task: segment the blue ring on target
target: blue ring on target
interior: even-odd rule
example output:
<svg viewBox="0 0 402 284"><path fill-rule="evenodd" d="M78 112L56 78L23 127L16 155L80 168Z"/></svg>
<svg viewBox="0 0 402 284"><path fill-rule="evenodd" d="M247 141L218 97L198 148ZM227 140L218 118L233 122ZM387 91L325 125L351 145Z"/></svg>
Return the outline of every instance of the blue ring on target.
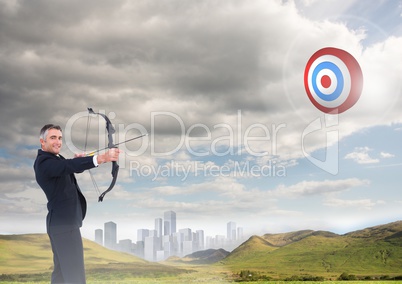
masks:
<svg viewBox="0 0 402 284"><path fill-rule="evenodd" d="M304 86L308 97L311 102L316 108L325 113L332 114L339 114L344 112L353 106L359 99L362 92L363 84L363 75L359 64L355 58L345 50L331 47L326 47L317 51L311 56L306 65L304 73ZM326 76L330 77L328 82ZM327 57L325 56L332 56L336 58Z"/></svg>
<svg viewBox="0 0 402 284"><path fill-rule="evenodd" d="M341 70L335 64L331 62L325 61L317 65L312 74L312 86L315 92L322 100L327 101L332 101L337 99L341 94L344 87L344 79ZM325 94L320 91L317 86L317 82L316 81L318 73L324 69L328 69L332 71L335 75L337 79L337 85L334 91L330 94Z"/></svg>

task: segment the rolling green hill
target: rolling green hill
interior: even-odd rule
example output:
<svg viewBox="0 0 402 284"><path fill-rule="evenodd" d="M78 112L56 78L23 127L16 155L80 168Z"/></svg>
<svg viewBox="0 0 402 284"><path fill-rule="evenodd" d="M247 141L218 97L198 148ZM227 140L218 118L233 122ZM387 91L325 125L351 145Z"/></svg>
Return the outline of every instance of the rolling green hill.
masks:
<svg viewBox="0 0 402 284"><path fill-rule="evenodd" d="M165 263L176 264L180 263L191 264L211 264L219 261L223 259L228 255L229 255L229 252L223 249L206 249L208 250L198 251L193 253L185 256L182 258L175 256L168 258L165 262Z"/></svg>
<svg viewBox="0 0 402 284"><path fill-rule="evenodd" d="M402 275L402 221L392 223L370 228L342 235L338 235L330 232L306 230L282 234L267 234L261 237L254 236L237 248L219 264L229 267L234 272L244 270L257 271L273 277L285 278L294 275L302 275L306 274L335 278L344 272L359 275Z"/></svg>
<svg viewBox="0 0 402 284"><path fill-rule="evenodd" d="M198 252L183 259L172 260L161 263L148 262L132 255L110 250L84 238L85 262L88 279L92 281L103 281L107 284L110 279L148 279L161 278L168 283L186 283L191 282L195 279L203 279L208 283L216 283L217 279L236 279L243 270L247 276L249 271L256 272L260 275L278 279L284 279L294 275L301 276L307 275L320 276L326 279L336 279L343 273L367 276L377 276L381 275L398 276L402 275L402 221L392 223L340 235L324 231L305 230L281 234L266 234L262 236L253 236L234 250L226 257L216 254L219 250L212 252ZM26 235L0 235L0 281L16 275L25 274L33 276L46 283L52 270L52 254L47 234L28 234ZM211 258L220 259L215 264L211 264ZM27 276L15 276L19 279Z"/></svg>
<svg viewBox="0 0 402 284"><path fill-rule="evenodd" d="M52 253L49 240L47 234L29 234L25 235L0 235L0 274L16 274L51 273L53 264L52 257ZM111 272L111 271L129 275L135 275L136 277L147 276L172 276L191 271L181 268L177 268L156 263L148 262L132 255L110 250L103 247L94 242L84 239L84 251L86 270L88 275L104 274L105 275Z"/></svg>

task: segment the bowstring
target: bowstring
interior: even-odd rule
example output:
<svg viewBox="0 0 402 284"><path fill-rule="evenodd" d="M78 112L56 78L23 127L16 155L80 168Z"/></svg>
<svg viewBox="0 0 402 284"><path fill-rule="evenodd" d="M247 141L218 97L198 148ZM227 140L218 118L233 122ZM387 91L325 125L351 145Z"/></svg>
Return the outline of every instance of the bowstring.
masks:
<svg viewBox="0 0 402 284"><path fill-rule="evenodd" d="M89 134L89 131L91 119L90 114L88 114L87 123L85 138L84 151L85 154L86 152L87 146ZM101 194L100 191L100 190L97 184L94 176L91 170L89 169L88 171L92 182L98 196Z"/></svg>

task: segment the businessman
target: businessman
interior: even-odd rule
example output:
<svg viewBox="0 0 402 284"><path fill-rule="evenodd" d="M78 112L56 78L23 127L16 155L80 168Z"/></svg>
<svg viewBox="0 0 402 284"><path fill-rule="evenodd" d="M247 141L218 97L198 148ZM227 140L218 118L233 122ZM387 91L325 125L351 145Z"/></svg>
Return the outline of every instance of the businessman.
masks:
<svg viewBox="0 0 402 284"><path fill-rule="evenodd" d="M47 124L40 130L40 139L41 149L39 149L34 165L34 169L37 182L44 192L48 201L47 205L48 213L46 220L46 226L53 253L54 268L51 278L51 283L86 283L84 264L83 245L80 230L87 208L86 201L78 185L74 174L96 167L100 164L108 162L117 161L120 151L117 149L111 149L102 154L88 157L83 154L78 154L72 159L66 159L59 154L62 146L62 130L59 125Z"/></svg>

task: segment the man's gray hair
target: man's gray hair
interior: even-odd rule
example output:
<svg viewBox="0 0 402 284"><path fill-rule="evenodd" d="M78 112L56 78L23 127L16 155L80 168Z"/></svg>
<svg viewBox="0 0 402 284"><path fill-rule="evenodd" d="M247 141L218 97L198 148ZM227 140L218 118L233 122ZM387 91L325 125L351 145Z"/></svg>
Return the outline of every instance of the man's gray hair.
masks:
<svg viewBox="0 0 402 284"><path fill-rule="evenodd" d="M43 126L40 132L40 138L44 140L46 140L46 136L47 136L49 130L52 129L56 129L62 131L61 127L58 125L50 124L46 124L48 125Z"/></svg>

